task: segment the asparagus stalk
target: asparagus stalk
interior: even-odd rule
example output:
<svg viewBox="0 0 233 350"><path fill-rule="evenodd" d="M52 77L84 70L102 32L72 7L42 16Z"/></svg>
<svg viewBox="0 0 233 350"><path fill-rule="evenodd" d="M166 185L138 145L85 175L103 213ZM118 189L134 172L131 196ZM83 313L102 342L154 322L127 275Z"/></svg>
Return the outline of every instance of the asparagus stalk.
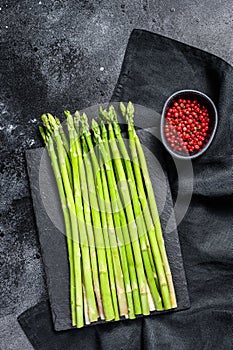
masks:
<svg viewBox="0 0 233 350"><path fill-rule="evenodd" d="M71 160L73 177L74 185L74 197L76 213L78 223L80 244L81 248L81 252L83 268L86 271L83 275L84 279L84 283L87 301L88 313L89 318L90 322L97 321L98 317L97 309L92 278L92 274L90 258L89 251L89 245L84 217L83 205L82 201L80 179L79 173L78 154L77 155L75 132L73 118L69 111L64 111L67 118L67 124L69 133L70 145L70 156Z"/></svg>
<svg viewBox="0 0 233 350"><path fill-rule="evenodd" d="M130 320L135 318L135 313L141 313L141 308L139 295L135 269L133 277L135 278L131 281L126 252L128 248L132 248L128 245L126 248L122 229L120 215L118 209L122 208L122 204L116 190L117 188L116 184L114 171L110 160L109 165L105 165L106 171L102 165L102 173L104 185L106 189L109 189L105 197L105 200L108 205L108 214L111 220L112 227L115 224L117 239L119 247L124 279L126 291L129 315ZM104 143L106 153L110 152L109 151L107 141L107 131L103 124L102 127L102 135ZM134 269L134 263L133 259L132 250L131 251L131 259L129 262ZM133 294L135 294L134 301L133 300ZM100 156L101 159L101 153Z"/></svg>
<svg viewBox="0 0 233 350"><path fill-rule="evenodd" d="M122 263L125 283L126 287L128 304L129 310L129 318L135 318L135 314L141 314L142 311L135 268L135 263L134 261L130 238L127 226L127 223L124 211L119 194L117 190L117 186L113 166L111 161L109 161L107 172L108 180L108 185L105 187L109 186L109 193L106 201L109 205L112 211L118 239L118 242ZM102 139L104 143L105 150L108 155L108 159L110 160L110 151L108 143L107 129L102 121L101 126ZM110 203L110 196L111 200L112 206ZM132 293L133 295L133 302L132 299Z"/></svg>
<svg viewBox="0 0 233 350"><path fill-rule="evenodd" d="M112 255L115 255L114 264L116 263L120 265L120 261L122 266L122 271L120 267L121 275L121 281L120 279L121 285L117 282L117 293L119 302L120 310L120 314L126 316L129 314L129 318L133 319L135 317L133 301L132 292L129 275L128 266L126 255L123 243L123 238L120 225L120 218L118 222L115 217L115 228L114 223L113 217L111 212L107 212L107 220L110 239L110 243ZM103 193L104 197L103 197L106 202L110 204L110 198L108 190L108 186L106 177L104 169L101 169L101 177L103 185ZM120 244L117 240L116 236L122 238ZM121 246L119 248L120 252L120 256L118 250L118 244ZM118 234L120 230L121 234ZM116 277L116 282L118 279ZM125 300L127 296L127 301ZM120 259L121 255L121 261Z"/></svg>
<svg viewBox="0 0 233 350"><path fill-rule="evenodd" d="M113 320L115 316L113 304L108 273L106 253L104 240L100 214L98 202L95 189L95 185L93 172L92 165L89 158L87 154L87 149L84 142L82 143L83 149L83 156L87 178L87 182L89 193L90 202L91 208L91 212L94 230L95 239L97 250L97 254L99 269L102 300L104 311L106 321Z"/></svg>
<svg viewBox="0 0 233 350"><path fill-rule="evenodd" d="M100 109L100 114L104 121L105 120L108 124L112 122L112 124L114 131L115 138L117 139L117 143L118 147L123 159L124 164L125 162L126 174L129 180L128 183L131 190L132 195L136 197L141 194L139 193L137 196L137 188L134 176L133 170L128 152L122 136L119 124L118 125L117 115L113 106L111 105L109 108L109 113L101 108ZM146 239L147 247L151 265L153 271L156 284L156 285L159 290L159 284L152 253L150 244L149 239L147 233L146 234ZM153 226L153 222L150 227L146 226L148 230L152 228ZM118 155L119 157L119 152Z"/></svg>
<svg viewBox="0 0 233 350"><path fill-rule="evenodd" d="M152 270L153 272L154 277L156 285L157 288L159 293L160 293L160 288L157 274L156 269L154 262L153 256L150 243L149 238L147 232L145 236L148 252L150 261Z"/></svg>
<svg viewBox="0 0 233 350"><path fill-rule="evenodd" d="M53 141L51 136L46 134L43 128L39 127L40 132L43 139L47 148L51 161L51 163L56 181L59 193L64 219L66 234L68 253L69 262L70 276L70 296L71 310L72 326L76 326L76 317L75 294L75 289L74 260L73 255L72 234L70 220L69 211L67 205L62 179L54 146Z"/></svg>
<svg viewBox="0 0 233 350"><path fill-rule="evenodd" d="M47 121L52 127L55 140L57 146L57 150L59 162L66 196L67 200L67 205L69 209L72 230L73 246L73 254L74 262L75 270L74 268L75 275L76 297L76 324L78 328L82 328L84 324L83 313L83 298L82 287L81 264L81 253L79 243L79 235L76 214L75 209L75 205L72 190L70 183L67 169L65 160L66 152L64 148L58 128L58 126L52 116L48 114ZM46 117L44 114L44 120Z"/></svg>
<svg viewBox="0 0 233 350"><path fill-rule="evenodd" d="M85 139L84 143L87 142L86 146L90 147L89 148L94 172L96 176L96 183L97 193L99 201L99 206L101 214L102 223L105 240L109 269L110 279L113 285L112 296L114 305L115 315L119 320L118 304L119 302L120 316L127 315L128 313L123 276L117 244L114 227L110 212L106 211L105 205L108 193L108 187L107 189L106 179L100 168L94 149L89 129L86 115L84 114L82 117L83 133L85 135ZM115 283L116 283L117 291L115 288ZM115 282L114 281L114 275L115 277Z"/></svg>
<svg viewBox="0 0 233 350"><path fill-rule="evenodd" d="M130 319L134 319L135 315L133 299L132 290L127 259L126 252L125 244L122 230L119 212L116 210L122 206L119 200L119 196L116 196L116 187L113 169L112 166L105 171L106 165L105 168L100 160L101 165L101 173L102 177L103 187L106 191L104 193L104 197L107 209L107 213L109 225L110 228L114 228L115 223L115 230L117 238L116 244L118 244L119 248L122 267L125 286L128 306L129 316ZM107 132L106 128L102 128L102 136L107 142ZM138 294L138 301L140 306L140 300ZM99 158L101 159L101 154ZM132 282L133 288L134 286Z"/></svg>
<svg viewBox="0 0 233 350"><path fill-rule="evenodd" d="M171 273L164 242L158 211L153 189L144 153L140 142L135 130L133 121L134 113L134 107L130 101L126 109L122 102L120 105L121 111L128 123L128 131L129 135L131 152L134 166L134 171L138 173L137 182L137 186L140 192L140 200L144 209L147 205L147 201L142 181L140 167L143 174L149 205L151 215L155 229L156 236L158 245L151 242L154 257L158 258L154 261L157 262L156 266L160 283L161 292L163 296L164 304L166 309L177 307L175 292ZM147 214L148 224L151 226L150 216ZM160 260L160 253L162 258ZM163 275L165 270L165 276Z"/></svg>
<svg viewBox="0 0 233 350"><path fill-rule="evenodd" d="M124 197L125 210L129 225L129 230L135 255L134 254L137 269L138 270L138 280L140 291L142 310L145 315L149 314L149 308L147 296L146 281L141 254L140 247L138 239L136 223L135 225L134 221L133 210L127 198ZM94 133L94 137L96 141L99 146L100 151L107 168L107 170L111 169L111 158L109 159L108 153L107 153L102 139L100 135L99 125L93 120L92 123L92 128ZM114 191L116 192L116 187L114 187ZM107 173L108 175L108 170Z"/></svg>
<svg viewBox="0 0 233 350"><path fill-rule="evenodd" d="M110 197L113 192L115 195L115 188L112 186L108 187L107 179L105 170L103 166L100 167L96 156L94 152L92 140L89 132L89 136L85 132L91 155L94 171L97 175L97 187L100 200L99 202L103 204L102 208L100 207L102 212L106 212L110 241L111 251L113 255L114 261L114 266L121 263L122 267L122 271L120 268L121 277L123 272L123 277L118 283L117 271L115 271L116 277L119 305L121 310L121 303L122 305L122 310L121 314L127 315L129 309L129 318L135 318L134 308L132 296L132 292L125 248L126 247L122 244L123 240L123 237L120 225L120 221L119 214L112 207L110 201ZM108 179L110 179L112 175L108 170L107 175ZM118 238L121 242L119 249L120 253L120 257L119 258L118 245L119 243ZM83 118L83 124L85 129L86 122L85 118ZM127 298L127 303L125 297L125 291ZM102 198L104 199L104 205ZM115 222L115 228L113 227ZM123 301L121 300L123 295Z"/></svg>
<svg viewBox="0 0 233 350"><path fill-rule="evenodd" d="M106 220L103 216L103 213L101 211L102 221L103 233L105 245L106 255L107 260L109 277L111 292L112 296L112 300L115 318L113 319L118 320L120 319L119 314L117 296L115 282L114 272L113 267L113 263L110 248L110 243L107 234L108 234L107 229L107 225ZM83 141L83 148L86 153L87 153L87 146L85 138Z"/></svg>
<svg viewBox="0 0 233 350"><path fill-rule="evenodd" d="M128 174L128 185L125 173L117 143L114 135L113 128L111 123L109 123L108 126L110 145L116 169L116 173L118 174L118 178L123 184L125 183L123 190L121 188L121 193L125 204L131 206L134 212L134 215L137 225L143 260L149 286L156 305L157 310L161 310L163 309L161 297L160 296L155 282L150 260L147 244L146 237L147 232L143 216L141 211L140 202L139 202L134 180L134 176L131 174L128 161L126 164L126 171ZM129 188L130 188L132 200L132 204L131 204Z"/></svg>
<svg viewBox="0 0 233 350"><path fill-rule="evenodd" d="M120 220L119 227L121 227L122 231L123 237L119 237L119 241L125 243L125 248L126 252L129 271L130 277L131 287L133 295L134 307L134 312L137 316L138 315L142 314L142 310L140 296L138 283L137 278L137 274L135 268L135 264L132 246L131 247L131 242L129 233L127 225L127 222L124 210L123 208L119 213ZM119 208L122 208L122 204L119 196L117 196L117 203ZM137 272L140 273L139 268L138 270L136 265ZM116 188L116 184L114 187Z"/></svg>
<svg viewBox="0 0 233 350"><path fill-rule="evenodd" d="M92 222L91 217L91 212L89 196L85 168L82 155L82 151L81 147L80 138L78 135L79 129L79 122L80 116L77 111L74 118L75 134L75 142L77 154L78 156L79 172L81 184L81 191L83 199L83 207L87 233L90 250L91 263L93 278L94 289L96 297L100 318L103 320L104 318L104 314L101 296L99 279L98 266L96 254L96 245L94 235Z"/></svg>

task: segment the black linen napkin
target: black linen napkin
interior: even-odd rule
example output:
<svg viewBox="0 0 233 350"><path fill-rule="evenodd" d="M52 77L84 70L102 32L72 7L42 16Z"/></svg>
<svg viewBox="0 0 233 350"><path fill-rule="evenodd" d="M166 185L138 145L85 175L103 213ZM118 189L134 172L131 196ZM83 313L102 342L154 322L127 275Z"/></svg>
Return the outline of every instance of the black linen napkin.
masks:
<svg viewBox="0 0 233 350"><path fill-rule="evenodd" d="M191 309L176 313L118 323L102 325L79 330L55 333L53 327L48 303L43 302L18 317L21 325L35 349L45 350L62 349L170 349L182 350L199 349L232 349L233 339L233 218L232 214L233 200L233 144L232 140L233 110L233 68L222 60L205 52L159 35L140 30L134 30L130 38L119 79L112 98L113 101L130 101L154 109L160 113L166 98L176 90L188 88L200 90L210 96L216 104L219 114L219 123L216 135L212 144L205 154L193 161L194 179L193 195L188 212L178 228L183 256L189 288L191 303ZM164 151L174 202L178 194L185 199L188 179L182 177L179 183L172 158Z"/></svg>

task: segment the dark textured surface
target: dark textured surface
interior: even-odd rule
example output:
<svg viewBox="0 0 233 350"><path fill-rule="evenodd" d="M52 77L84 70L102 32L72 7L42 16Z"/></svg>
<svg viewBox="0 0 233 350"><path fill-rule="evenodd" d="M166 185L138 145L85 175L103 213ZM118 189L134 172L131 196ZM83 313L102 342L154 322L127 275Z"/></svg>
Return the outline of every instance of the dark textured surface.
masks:
<svg viewBox="0 0 233 350"><path fill-rule="evenodd" d="M51 203L49 212L53 212L53 218L62 217L61 208L57 207L56 202L59 200L55 194L57 192L56 185L51 169L50 161L43 149L27 150L27 163L33 202L42 254L47 279L47 283L52 314L55 330L59 331L72 328L69 300L69 265L66 247L66 240L64 235L56 228L48 215L44 206L47 196ZM161 147L156 137L151 134L150 129L146 129L149 131L139 130L138 133L142 140L144 140L143 144L147 151L145 152L155 193L164 236L165 244L167 251L175 288L178 306L176 311L185 309L189 307L189 300L186 280L179 242L178 233L176 229L171 193L165 168L162 168L157 161L161 152ZM173 225L174 229L170 232L166 230L169 220L174 223ZM46 184L44 191L40 181L41 172L43 175L43 179ZM137 126L137 117L135 122ZM158 128L155 133L158 134ZM144 122L146 126L146 120ZM155 158L152 152L154 152Z"/></svg>
<svg viewBox="0 0 233 350"><path fill-rule="evenodd" d="M93 2L83 1L31 1L3 0L0 5L2 42L0 54L1 86L0 101L1 119L0 124L1 156L1 186L0 261L1 271L0 276L1 292L0 349L29 350L31 346L15 320L17 315L40 300L47 298L44 280L44 274L41 262L39 248L26 172L24 150L42 145L37 129L41 112L48 111L60 113L65 108L82 108L95 103L105 101L109 99L119 74L124 52L130 32L135 26L149 29L197 46L218 55L232 63L233 51L232 39L233 35L232 0L217 2L206 0L202 2L187 0L151 1L143 0L115 2L106 0ZM99 67L105 67L102 72Z"/></svg>

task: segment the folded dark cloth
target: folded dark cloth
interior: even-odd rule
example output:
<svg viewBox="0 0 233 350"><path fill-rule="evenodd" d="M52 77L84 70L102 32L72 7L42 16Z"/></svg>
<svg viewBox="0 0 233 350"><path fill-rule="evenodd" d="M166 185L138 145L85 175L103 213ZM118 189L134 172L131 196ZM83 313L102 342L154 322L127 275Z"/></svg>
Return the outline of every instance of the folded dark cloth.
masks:
<svg viewBox="0 0 233 350"><path fill-rule="evenodd" d="M197 89L209 95L216 104L219 115L219 123L216 135L212 144L205 154L193 161L194 181L193 195L188 211L178 228L188 283L191 302L191 308L180 312L124 322L113 323L62 332L54 332L48 302L43 302L28 310L19 317L19 322L35 349L42 350L64 349L68 350L75 349L136 349L171 349L176 350L231 349L233 342L233 245L232 235L233 229L233 150L232 134L233 124L233 68L222 60L210 54L159 35L140 30L134 30L130 38L119 79L112 98L113 101L130 101L151 108L160 113L166 98L175 91L182 89ZM188 179L183 176L178 180L173 161L168 154L164 151L174 203L179 192L179 197L185 201Z"/></svg>

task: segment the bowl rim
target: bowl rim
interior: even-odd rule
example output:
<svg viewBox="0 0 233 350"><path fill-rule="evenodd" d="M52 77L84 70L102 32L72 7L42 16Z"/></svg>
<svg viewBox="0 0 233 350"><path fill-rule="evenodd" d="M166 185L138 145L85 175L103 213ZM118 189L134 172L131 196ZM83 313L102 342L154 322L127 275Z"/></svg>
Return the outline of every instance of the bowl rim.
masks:
<svg viewBox="0 0 233 350"><path fill-rule="evenodd" d="M170 154L176 158L184 160L188 160L196 158L202 155L209 147L212 142L216 132L218 123L218 114L217 109L214 103L210 97L204 93L200 91L191 89L185 89L174 92L171 96L167 98L167 99L164 104L162 111L160 125L160 131L162 142L164 146ZM178 95L184 93L194 93L201 96L205 99L209 101L213 108L215 116L214 128L213 128L209 141L201 151L195 154L190 156L183 156L178 154L169 147L165 137L164 128L164 124L165 116L168 104L173 99Z"/></svg>

